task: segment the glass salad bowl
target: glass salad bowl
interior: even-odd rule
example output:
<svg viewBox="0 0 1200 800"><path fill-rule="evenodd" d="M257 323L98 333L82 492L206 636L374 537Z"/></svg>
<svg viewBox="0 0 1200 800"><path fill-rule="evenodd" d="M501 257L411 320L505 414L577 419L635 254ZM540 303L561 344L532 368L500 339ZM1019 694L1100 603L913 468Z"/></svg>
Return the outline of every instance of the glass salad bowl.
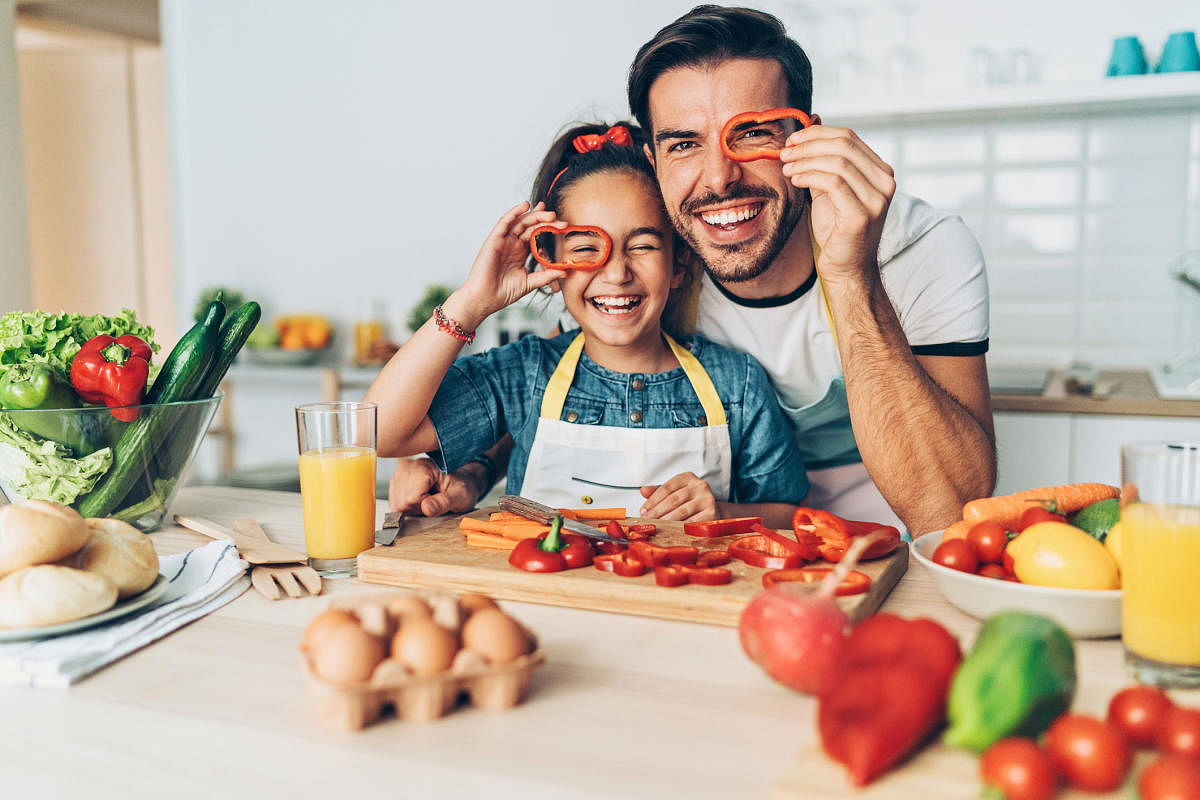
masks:
<svg viewBox="0 0 1200 800"><path fill-rule="evenodd" d="M8 502L24 499L48 500L71 506L87 517L115 516L148 533L160 526L224 395L219 394L202 400L124 407L120 415L132 421L118 419L110 408L99 406L70 409L22 410L0 410L0 491Z"/></svg>

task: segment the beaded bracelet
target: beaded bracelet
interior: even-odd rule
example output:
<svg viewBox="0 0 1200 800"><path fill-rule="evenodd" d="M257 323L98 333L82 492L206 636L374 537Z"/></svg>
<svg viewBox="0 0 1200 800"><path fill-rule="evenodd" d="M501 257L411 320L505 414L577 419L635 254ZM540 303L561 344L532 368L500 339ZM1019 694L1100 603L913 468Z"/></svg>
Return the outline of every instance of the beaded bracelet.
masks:
<svg viewBox="0 0 1200 800"><path fill-rule="evenodd" d="M475 331L468 331L462 327L460 323L446 316L441 305L437 305L434 310L434 320L437 327L453 337L469 345L473 342L475 335Z"/></svg>

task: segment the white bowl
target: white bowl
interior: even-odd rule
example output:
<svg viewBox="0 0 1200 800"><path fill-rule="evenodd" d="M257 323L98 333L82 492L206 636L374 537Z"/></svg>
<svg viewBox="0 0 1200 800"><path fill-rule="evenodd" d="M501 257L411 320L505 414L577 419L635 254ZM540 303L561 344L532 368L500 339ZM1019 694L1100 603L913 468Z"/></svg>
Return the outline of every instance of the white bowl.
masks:
<svg viewBox="0 0 1200 800"><path fill-rule="evenodd" d="M1078 638L1094 638L1119 636L1121 632L1121 590L1085 590L1037 586L975 575L935 564L931 559L934 551L942 541L941 531L924 535L912 542L911 549L914 556L929 572L940 590L949 602L970 615L983 620L1003 610L1020 610L1039 614L1054 620L1072 636Z"/></svg>

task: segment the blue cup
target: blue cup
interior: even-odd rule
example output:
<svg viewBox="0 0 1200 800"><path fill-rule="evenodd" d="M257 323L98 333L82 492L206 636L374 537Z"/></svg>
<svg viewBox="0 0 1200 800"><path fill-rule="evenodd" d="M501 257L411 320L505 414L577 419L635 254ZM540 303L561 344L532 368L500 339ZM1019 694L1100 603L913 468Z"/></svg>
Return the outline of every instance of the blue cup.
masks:
<svg viewBox="0 0 1200 800"><path fill-rule="evenodd" d="M1116 76L1142 74L1147 72L1147 63L1142 45L1136 36L1127 36L1114 39L1111 57L1106 72L1106 76Z"/></svg>
<svg viewBox="0 0 1200 800"><path fill-rule="evenodd" d="M1195 33L1191 31L1171 33L1165 44L1155 72L1179 72L1200 70L1200 52L1197 48Z"/></svg>

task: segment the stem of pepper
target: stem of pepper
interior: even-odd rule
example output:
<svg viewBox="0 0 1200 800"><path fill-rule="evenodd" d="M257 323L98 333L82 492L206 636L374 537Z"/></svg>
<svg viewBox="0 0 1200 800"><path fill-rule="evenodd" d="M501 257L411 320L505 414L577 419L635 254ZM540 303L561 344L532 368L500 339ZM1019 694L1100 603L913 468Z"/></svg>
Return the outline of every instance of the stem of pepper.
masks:
<svg viewBox="0 0 1200 800"><path fill-rule="evenodd" d="M124 364L129 357L131 350L127 347L114 342L105 347L101 352L106 361L118 364Z"/></svg>
<svg viewBox="0 0 1200 800"><path fill-rule="evenodd" d="M550 528L545 538L540 541L539 548L546 552L558 553L562 551L566 545L561 536L561 530L563 518L561 514L557 514L550 520Z"/></svg>

